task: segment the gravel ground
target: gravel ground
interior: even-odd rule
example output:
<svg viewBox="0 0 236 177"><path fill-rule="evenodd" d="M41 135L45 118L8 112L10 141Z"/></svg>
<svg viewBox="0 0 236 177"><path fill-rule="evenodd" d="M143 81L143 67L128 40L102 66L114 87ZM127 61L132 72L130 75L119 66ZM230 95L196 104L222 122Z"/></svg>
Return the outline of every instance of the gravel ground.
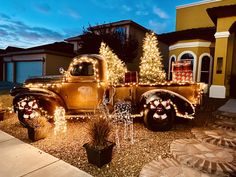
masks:
<svg viewBox="0 0 236 177"><path fill-rule="evenodd" d="M206 99L206 101L203 108L199 109L196 113L196 117L193 121L188 120L178 119L171 131L163 132L153 132L145 128L141 120L136 120L134 123L134 145L130 141L124 139L124 126L122 125L114 126L114 130L119 129L120 148L116 145L113 152L112 162L100 168L98 168L88 163L85 149L82 147L84 143L88 142L86 131L86 127L89 121L90 120L71 120L67 122L67 134L53 135L53 125L51 131L46 139L40 140L36 142L31 142L28 138L27 130L20 125L15 114L5 114L5 120L0 122L0 129L12 135L17 138L38 148L56 157L65 161L94 176L103 177L114 176L138 176L143 166L153 160L160 158L172 157L169 150L170 145L173 140L183 138L194 138L190 131L192 127L205 127L209 122L213 121L212 114L219 106L223 104L226 100ZM4 95L4 100L7 96L9 98L3 102L3 93L0 97L0 102L5 103L9 102L10 98L6 95ZM115 142L115 134L114 132L110 140Z"/></svg>

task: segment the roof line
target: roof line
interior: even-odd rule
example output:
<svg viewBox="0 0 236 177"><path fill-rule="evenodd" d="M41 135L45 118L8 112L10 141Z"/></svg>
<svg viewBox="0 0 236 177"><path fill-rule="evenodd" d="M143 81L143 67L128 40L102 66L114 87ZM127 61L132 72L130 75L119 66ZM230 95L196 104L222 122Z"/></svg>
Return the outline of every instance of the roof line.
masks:
<svg viewBox="0 0 236 177"><path fill-rule="evenodd" d="M223 0L202 0L204 1L200 1L187 4L176 6L176 9L179 9L188 7L200 5L204 4L218 2Z"/></svg>
<svg viewBox="0 0 236 177"><path fill-rule="evenodd" d="M14 52L10 52L3 54L0 55L0 56L4 56L2 57L7 56L20 55L31 54L36 54L43 53L58 54L64 56L74 56L74 54L67 53L55 51L46 49L31 49L33 50L29 50Z"/></svg>

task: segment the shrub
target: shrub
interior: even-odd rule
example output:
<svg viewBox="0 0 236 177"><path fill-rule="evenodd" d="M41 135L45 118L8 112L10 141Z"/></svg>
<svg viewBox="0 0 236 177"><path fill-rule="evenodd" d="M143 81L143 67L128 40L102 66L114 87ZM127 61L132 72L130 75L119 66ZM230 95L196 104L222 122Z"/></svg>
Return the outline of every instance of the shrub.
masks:
<svg viewBox="0 0 236 177"><path fill-rule="evenodd" d="M112 126L108 119L105 117L96 116L96 117L92 119L88 126L88 135L90 140L89 144L94 147L98 149L104 148L105 147L110 143L109 140L108 140L111 134L112 130Z"/></svg>

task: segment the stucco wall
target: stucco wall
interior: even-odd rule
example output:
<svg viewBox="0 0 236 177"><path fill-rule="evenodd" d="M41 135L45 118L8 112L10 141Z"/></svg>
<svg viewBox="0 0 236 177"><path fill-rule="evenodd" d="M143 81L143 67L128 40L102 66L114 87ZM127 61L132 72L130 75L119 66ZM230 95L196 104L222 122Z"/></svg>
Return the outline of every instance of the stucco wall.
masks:
<svg viewBox="0 0 236 177"><path fill-rule="evenodd" d="M210 47L193 47L179 48L172 50L169 51L169 57L174 56L172 55L176 56L177 61L181 56L182 54L186 52L186 53L191 52L189 53L193 52L196 57L195 60L195 81L197 81L199 66L199 57L203 54L210 54L210 56L214 58L214 43L212 43ZM210 41L196 40L183 40L180 42L174 44L180 44L192 42L208 42Z"/></svg>
<svg viewBox="0 0 236 177"><path fill-rule="evenodd" d="M187 4L185 8L185 6L181 6L177 7L176 12L176 31L194 28L207 27L215 26L211 20L208 15L206 11L207 8L211 8L214 7L227 5L236 4L236 1L234 0L222 0L220 1L216 1L209 3L202 4L193 6L188 6Z"/></svg>

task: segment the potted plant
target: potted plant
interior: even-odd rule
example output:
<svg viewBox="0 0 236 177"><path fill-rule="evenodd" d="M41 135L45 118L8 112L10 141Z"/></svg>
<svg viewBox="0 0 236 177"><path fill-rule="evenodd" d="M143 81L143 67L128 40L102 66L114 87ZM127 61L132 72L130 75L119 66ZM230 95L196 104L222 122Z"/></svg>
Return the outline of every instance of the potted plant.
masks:
<svg viewBox="0 0 236 177"><path fill-rule="evenodd" d="M47 137L50 127L50 125L48 121L45 117L41 116L33 118L30 118L26 119L27 125L28 134L28 138L33 141L36 141Z"/></svg>
<svg viewBox="0 0 236 177"><path fill-rule="evenodd" d="M3 121L4 119L4 115L6 111L3 107L1 102L0 105L0 121Z"/></svg>
<svg viewBox="0 0 236 177"><path fill-rule="evenodd" d="M88 127L88 134L90 141L82 146L86 149L86 151L89 164L90 163L95 165L100 168L105 164L109 163L111 161L112 157L112 151L115 144L116 143L111 142L108 140L110 135L111 135L112 130L112 126L107 117L104 118L99 116L91 120Z"/></svg>

